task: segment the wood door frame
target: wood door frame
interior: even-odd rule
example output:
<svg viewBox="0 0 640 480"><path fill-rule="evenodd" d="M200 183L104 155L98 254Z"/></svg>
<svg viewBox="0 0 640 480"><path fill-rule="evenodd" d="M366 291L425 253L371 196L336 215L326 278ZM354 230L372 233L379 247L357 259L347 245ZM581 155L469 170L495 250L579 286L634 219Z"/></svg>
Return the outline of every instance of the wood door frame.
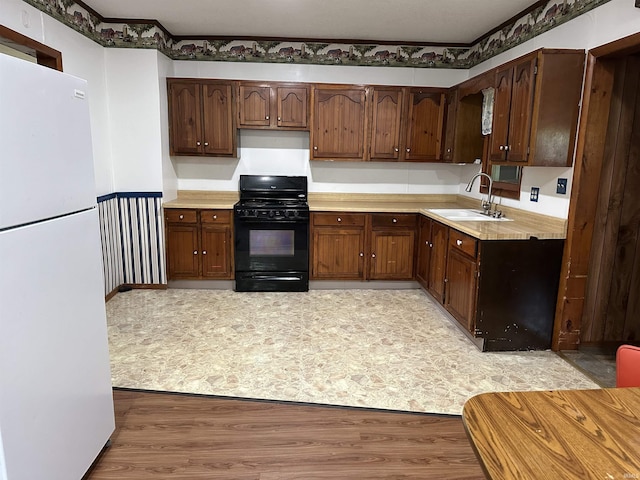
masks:
<svg viewBox="0 0 640 480"><path fill-rule="evenodd" d="M0 37L5 39L19 47L24 47L18 49L26 53L35 57L38 64L63 72L62 61L62 53L56 50L4 26L0 24Z"/></svg>
<svg viewBox="0 0 640 480"><path fill-rule="evenodd" d="M578 130L572 189L570 201L565 245L555 318L552 346L553 351L577 349L581 340L582 322L593 235L596 228L596 215L601 174L603 166L604 155L615 74L615 59L640 52L640 32L593 49L587 52L587 60L582 102L582 110Z"/></svg>

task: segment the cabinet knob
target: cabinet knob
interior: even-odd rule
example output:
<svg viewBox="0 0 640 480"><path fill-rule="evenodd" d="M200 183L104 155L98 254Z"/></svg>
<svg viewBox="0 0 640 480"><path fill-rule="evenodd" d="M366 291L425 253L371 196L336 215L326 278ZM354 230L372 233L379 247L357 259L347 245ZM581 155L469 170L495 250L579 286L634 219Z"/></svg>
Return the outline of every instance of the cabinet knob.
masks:
<svg viewBox="0 0 640 480"><path fill-rule="evenodd" d="M361 251L359 254L360 257L363 257L364 255L363 251L362 253Z"/></svg>
<svg viewBox="0 0 640 480"><path fill-rule="evenodd" d="M506 148L502 145L500 145L499 148L500 151L504 151L505 149Z"/></svg>
<svg viewBox="0 0 640 480"><path fill-rule="evenodd" d="M198 140L196 143L197 146L200 146L201 144L200 140L199 142Z"/></svg>
<svg viewBox="0 0 640 480"><path fill-rule="evenodd" d="M410 148L406 148L406 152L408 153L412 150Z"/></svg>
<svg viewBox="0 0 640 480"><path fill-rule="evenodd" d="M206 255L207 253L206 249L205 251L202 252L203 255Z"/></svg>
<svg viewBox="0 0 640 480"><path fill-rule="evenodd" d="M373 252L371 256L373 257L371 258L376 258L376 254L374 253Z"/></svg>
<svg viewBox="0 0 640 480"><path fill-rule="evenodd" d="M179 217L180 220L184 219L184 215L182 214L180 214Z"/></svg>
<svg viewBox="0 0 640 480"><path fill-rule="evenodd" d="M456 242L457 245L460 246L463 244L463 241L459 239L457 239Z"/></svg>
<svg viewBox="0 0 640 480"><path fill-rule="evenodd" d="M278 121L281 121L281 117L279 115L277 118Z"/></svg>
<svg viewBox="0 0 640 480"><path fill-rule="evenodd" d="M505 147L505 151L509 151L510 147L511 146L507 145Z"/></svg>
<svg viewBox="0 0 640 480"><path fill-rule="evenodd" d="M196 255L198 254L198 251L196 250L194 250L193 254Z"/></svg>
<svg viewBox="0 0 640 480"><path fill-rule="evenodd" d="M429 247L432 248L433 248L433 244L431 243L429 243Z"/></svg>
<svg viewBox="0 0 640 480"><path fill-rule="evenodd" d="M337 220L337 222L342 222L342 221L341 217L338 217Z"/></svg>
<svg viewBox="0 0 640 480"><path fill-rule="evenodd" d="M395 147L397 148L394 148L395 153L396 152L399 152L399 148Z"/></svg>
<svg viewBox="0 0 640 480"><path fill-rule="evenodd" d="M315 146L312 148L316 151L319 149L317 148L319 147Z"/></svg>
<svg viewBox="0 0 640 480"><path fill-rule="evenodd" d="M392 223L397 223L397 218L393 218L392 221Z"/></svg>
<svg viewBox="0 0 640 480"><path fill-rule="evenodd" d="M209 144L210 143L206 142L205 141L204 146L209 146Z"/></svg>
<svg viewBox="0 0 640 480"><path fill-rule="evenodd" d="M270 118L269 115L265 116L266 121L267 120L271 119Z"/></svg>
<svg viewBox="0 0 640 480"><path fill-rule="evenodd" d="M448 148L447 151L447 153L451 153L452 149L450 148Z"/></svg>
<svg viewBox="0 0 640 480"><path fill-rule="evenodd" d="M214 221L215 220L217 219L217 215L215 213L213 216Z"/></svg>

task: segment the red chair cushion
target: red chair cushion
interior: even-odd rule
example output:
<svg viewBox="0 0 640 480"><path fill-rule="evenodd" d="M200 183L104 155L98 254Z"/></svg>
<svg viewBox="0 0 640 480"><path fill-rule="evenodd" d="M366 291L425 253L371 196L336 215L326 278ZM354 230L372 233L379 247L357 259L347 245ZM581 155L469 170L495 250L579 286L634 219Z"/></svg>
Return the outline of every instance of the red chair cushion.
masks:
<svg viewBox="0 0 640 480"><path fill-rule="evenodd" d="M629 345L623 345L618 348L616 355L616 387L640 387L640 347Z"/></svg>

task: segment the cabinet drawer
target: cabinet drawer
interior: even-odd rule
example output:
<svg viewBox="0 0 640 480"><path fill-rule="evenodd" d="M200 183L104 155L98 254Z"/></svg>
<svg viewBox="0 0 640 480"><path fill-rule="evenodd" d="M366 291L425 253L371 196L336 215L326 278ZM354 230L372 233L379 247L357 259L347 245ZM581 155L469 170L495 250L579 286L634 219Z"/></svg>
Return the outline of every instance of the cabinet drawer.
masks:
<svg viewBox="0 0 640 480"><path fill-rule="evenodd" d="M453 229L450 229L449 236L449 243L450 247L461 251L470 256L474 258L476 257L477 245L477 239Z"/></svg>
<svg viewBox="0 0 640 480"><path fill-rule="evenodd" d="M341 213L313 213L313 225L320 226L365 226L365 214L357 214Z"/></svg>
<svg viewBox="0 0 640 480"><path fill-rule="evenodd" d="M417 224L417 216L414 214L372 214L372 228L381 227L415 227Z"/></svg>
<svg viewBox="0 0 640 480"><path fill-rule="evenodd" d="M200 210L200 219L202 224L229 224L231 221L231 210Z"/></svg>
<svg viewBox="0 0 640 480"><path fill-rule="evenodd" d="M197 223L196 210L186 209L165 209L165 216L167 223Z"/></svg>

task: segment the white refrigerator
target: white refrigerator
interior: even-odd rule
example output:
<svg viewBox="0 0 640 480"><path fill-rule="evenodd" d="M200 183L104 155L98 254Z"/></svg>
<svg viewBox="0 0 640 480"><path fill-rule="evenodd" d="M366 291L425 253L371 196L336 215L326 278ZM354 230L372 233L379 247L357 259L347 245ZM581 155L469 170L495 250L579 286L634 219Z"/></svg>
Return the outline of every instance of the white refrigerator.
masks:
<svg viewBox="0 0 640 480"><path fill-rule="evenodd" d="M101 253L86 81L0 53L0 480L73 480L82 478L115 429L109 361Z"/></svg>

